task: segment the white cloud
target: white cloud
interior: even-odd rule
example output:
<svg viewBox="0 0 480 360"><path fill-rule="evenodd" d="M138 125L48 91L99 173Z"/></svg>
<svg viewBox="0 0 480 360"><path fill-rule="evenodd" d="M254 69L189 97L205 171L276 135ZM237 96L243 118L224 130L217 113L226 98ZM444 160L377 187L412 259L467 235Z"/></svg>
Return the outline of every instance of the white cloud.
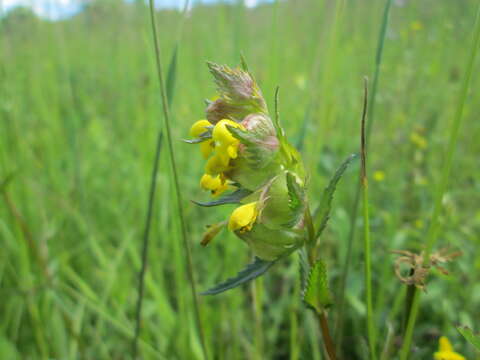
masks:
<svg viewBox="0 0 480 360"><path fill-rule="evenodd" d="M19 6L30 7L34 12L36 14L41 17L53 20L57 20L71 16L78 12L81 8L79 2L72 0L2 0L3 9L1 10L7 11Z"/></svg>
<svg viewBox="0 0 480 360"><path fill-rule="evenodd" d="M30 7L38 16L53 20L67 18L75 14L81 10L81 5L80 0L0 0L0 3L3 7L2 11L7 11L18 6L23 6ZM155 0L156 5L159 7L176 7L181 9L184 6L185 0ZM212 3L221 0L190 0L190 7L197 3ZM253 7L263 0L259 0L244 0L246 6ZM133 0L125 0L129 2ZM237 0L229 0L233 2ZM262 1L272 1L270 0L264 0Z"/></svg>

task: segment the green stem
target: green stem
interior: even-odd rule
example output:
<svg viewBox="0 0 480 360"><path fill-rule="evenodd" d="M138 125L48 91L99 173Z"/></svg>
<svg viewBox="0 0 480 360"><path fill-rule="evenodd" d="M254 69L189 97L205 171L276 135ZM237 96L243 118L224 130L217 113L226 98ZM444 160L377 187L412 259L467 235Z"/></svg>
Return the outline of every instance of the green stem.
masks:
<svg viewBox="0 0 480 360"><path fill-rule="evenodd" d="M437 235L440 227L439 220L442 209L442 200L448 184L453 160L454 153L458 139L459 131L461 125L463 112L472 75L476 56L480 42L480 1L477 10L474 28L474 34L470 53L460 93L454 118L449 130L450 136L440 182L439 183L435 194L434 207L429 227L424 255L424 262L427 267L430 262L430 256L437 239ZM412 337L415 324L419 309L419 305L421 294L417 289L414 289L414 293L403 344L400 354L400 359L404 360L408 359L412 342Z"/></svg>
<svg viewBox="0 0 480 360"><path fill-rule="evenodd" d="M355 198L350 215L348 240L347 241L347 251L343 268L340 280L339 290L338 311L336 338L337 346L341 347L343 332L344 305L345 301L345 291L350 265L352 261L353 248L353 244L355 237L355 227L360 199L360 192L361 184L359 184L356 191ZM392 0L386 0L386 4L384 9L382 22L379 34L375 60L375 67L373 79L372 89L370 93L369 104L370 104L369 113L367 124L366 143L367 151L374 118L375 102L380 74L380 70L382 62L384 44Z"/></svg>
<svg viewBox="0 0 480 360"><path fill-rule="evenodd" d="M153 212L153 207L156 189L156 183L162 143L162 132L160 131L157 136L155 155L150 184L149 196L147 206L147 213L143 237L143 245L141 259L141 269L139 274L138 291L138 295L136 307L136 323L134 336L132 344L132 359L136 360L138 349L138 340L140 335L141 325L141 316L144 293L144 282L147 266L147 260L149 244L149 237Z"/></svg>
<svg viewBox="0 0 480 360"><path fill-rule="evenodd" d="M262 305L263 283L262 278L260 278L253 282L252 283L252 290L254 311L255 325L255 336L254 340L255 348L255 354L254 358L259 360L263 359L263 341L262 320L263 316L262 309Z"/></svg>
<svg viewBox="0 0 480 360"><path fill-rule="evenodd" d="M317 260L317 256L315 240L315 232L312 218L310 210L308 204L305 213L305 219L307 228L308 238L308 242L306 246L308 261L311 268L313 268ZM337 360L336 352L334 343L330 334L326 313L324 312L316 312L318 318L321 331L325 347L329 356L330 360Z"/></svg>
<svg viewBox="0 0 480 360"><path fill-rule="evenodd" d="M149 0L149 7L152 30L155 50L156 65L161 98L165 123L167 141L173 178L177 204L178 213L179 217L183 244L186 256L187 273L193 300L195 319L202 347L204 358L208 360L208 356L204 333L201 321L200 308L196 288L192 262L192 258L189 240L188 240L185 220L183 212L182 199L179 183L178 175L173 147L172 137L170 123L169 109L163 75L160 52L160 47L157 34L157 28L154 10L153 0Z"/></svg>
<svg viewBox="0 0 480 360"><path fill-rule="evenodd" d="M376 338L372 300L372 286L371 263L371 245L370 236L369 213L368 180L367 181L366 159L367 151L366 146L365 125L367 110L367 98L368 92L366 79L365 79L363 112L361 122L361 183L363 202L364 237L364 246L365 280L367 312L367 329L370 354L370 358L374 360L376 359Z"/></svg>

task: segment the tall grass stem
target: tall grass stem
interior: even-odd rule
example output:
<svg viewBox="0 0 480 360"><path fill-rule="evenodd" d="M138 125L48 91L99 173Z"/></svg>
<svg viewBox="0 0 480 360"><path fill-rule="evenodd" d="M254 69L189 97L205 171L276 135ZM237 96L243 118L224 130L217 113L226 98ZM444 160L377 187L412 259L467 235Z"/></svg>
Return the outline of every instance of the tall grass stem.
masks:
<svg viewBox="0 0 480 360"><path fill-rule="evenodd" d="M196 324L199 335L203 353L205 359L208 359L208 355L207 350L204 333L201 321L200 308L199 301L196 289L195 280L193 269L192 258L189 240L187 235L185 219L183 214L182 197L179 184L179 180L176 165L175 154L173 150L172 133L171 133L169 109L163 76L162 66L160 52L160 47L157 34L157 28L154 10L154 5L153 0L149 0L149 7L155 52L157 72L165 123L165 127L171 165L177 203L178 214L182 235L182 239L186 257L186 264L189 283L192 295L195 319Z"/></svg>
<svg viewBox="0 0 480 360"><path fill-rule="evenodd" d="M359 182L354 200L349 219L349 231L347 243L347 250L340 280L339 289L338 311L336 335L336 343L339 348L342 342L343 332L344 307L345 303L345 290L349 272L350 265L352 261L353 249L353 244L355 237L355 227L360 200L361 186ZM366 128L366 150L368 150L369 141L374 118L375 102L377 93L383 54L385 40L392 0L386 0L382 21L379 34L375 59L375 66L373 80L369 100L369 110Z"/></svg>
<svg viewBox="0 0 480 360"><path fill-rule="evenodd" d="M480 43L480 1L477 8L474 29L474 34L469 58L467 64L462 84L454 117L449 129L450 136L440 180L435 193L434 206L428 231L424 256L424 262L427 267L430 262L430 256L433 248L437 240L437 236L440 228L440 216L442 209L442 200L448 185L455 150L458 139L465 104L471 80L474 65ZM415 288L403 344L400 355L400 359L404 360L408 359L412 342L413 331L418 313L421 293Z"/></svg>
<svg viewBox="0 0 480 360"><path fill-rule="evenodd" d="M143 242L141 258L141 267L139 275L138 288L138 297L136 307L136 320L135 331L132 344L132 358L136 360L138 349L138 339L140 334L141 324L141 315L144 293L144 282L147 266L147 260L149 244L149 237L153 212L153 207L156 190L157 176L162 143L163 134L160 130L157 137L154 162L151 177L150 187L147 208L147 213L143 237Z"/></svg>
<svg viewBox="0 0 480 360"><path fill-rule="evenodd" d="M367 329L370 354L370 358L374 360L376 359L376 342L375 321L373 312L372 297L372 286L371 263L371 248L370 231L369 208L368 187L368 183L366 165L367 152L366 145L366 141L365 124L367 112L368 83L365 77L364 90L364 96L363 111L361 121L361 185L363 201L364 240L364 257L365 271L364 269L367 312Z"/></svg>

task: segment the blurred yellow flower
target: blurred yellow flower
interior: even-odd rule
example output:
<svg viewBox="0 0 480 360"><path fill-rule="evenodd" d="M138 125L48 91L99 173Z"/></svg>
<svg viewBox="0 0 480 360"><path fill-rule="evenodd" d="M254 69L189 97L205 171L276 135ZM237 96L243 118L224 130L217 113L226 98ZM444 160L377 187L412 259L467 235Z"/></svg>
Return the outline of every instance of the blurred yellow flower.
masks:
<svg viewBox="0 0 480 360"><path fill-rule="evenodd" d="M294 81L297 86L300 90L305 90L306 86L306 78L304 74L298 74L294 79Z"/></svg>
<svg viewBox="0 0 480 360"><path fill-rule="evenodd" d="M380 182L384 181L385 177L386 176L384 171L378 170L376 171L375 171L373 175L373 179L378 182Z"/></svg>
<svg viewBox="0 0 480 360"><path fill-rule="evenodd" d="M434 360L467 360L463 356L453 351L453 348L449 340L445 336L441 336L439 340L439 351L434 353Z"/></svg>
<svg viewBox="0 0 480 360"><path fill-rule="evenodd" d="M419 219L418 218L415 222L415 227L419 229L422 229L424 227L424 223L423 220Z"/></svg>
<svg viewBox="0 0 480 360"><path fill-rule="evenodd" d="M240 206L234 210L230 217L228 225L229 230L233 231L240 230L240 232L250 231L258 215L257 202L253 202L248 204Z"/></svg>
<svg viewBox="0 0 480 360"><path fill-rule="evenodd" d="M418 21L413 21L410 25L411 30L414 31L419 31L423 29L423 25L420 21L416 20Z"/></svg>
<svg viewBox="0 0 480 360"><path fill-rule="evenodd" d="M211 191L211 192L214 197L219 195L223 193L224 191L228 189L228 185L225 179L220 175L215 176L215 177L208 174L204 174L201 179L200 181L200 185L203 189Z"/></svg>
<svg viewBox="0 0 480 360"><path fill-rule="evenodd" d="M421 135L416 132L412 132L410 136L410 141L419 148L421 149L425 149L428 145L428 143L426 139Z"/></svg>

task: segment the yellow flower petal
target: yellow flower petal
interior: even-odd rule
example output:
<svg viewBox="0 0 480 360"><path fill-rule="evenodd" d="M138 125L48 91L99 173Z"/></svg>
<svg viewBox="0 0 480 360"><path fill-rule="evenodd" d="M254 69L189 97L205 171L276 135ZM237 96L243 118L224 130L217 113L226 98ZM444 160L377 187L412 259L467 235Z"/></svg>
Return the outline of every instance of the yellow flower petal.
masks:
<svg viewBox="0 0 480 360"><path fill-rule="evenodd" d="M222 173L228 170L229 169L228 162L228 158L223 157L219 154L215 154L215 155L209 158L205 167L205 172L210 175L217 175ZM226 159L227 161L224 160Z"/></svg>
<svg viewBox="0 0 480 360"><path fill-rule="evenodd" d="M200 149L203 157L206 159L210 156L214 149L214 144L213 140L207 140L200 143Z"/></svg>
<svg viewBox="0 0 480 360"><path fill-rule="evenodd" d="M415 132L412 132L410 136L410 141L419 148L422 149L423 149L427 148L428 144L427 140L421 135Z"/></svg>
<svg viewBox="0 0 480 360"><path fill-rule="evenodd" d="M465 360L465 358L461 355L453 351L453 348L449 340L445 336L441 336L439 340L439 351L434 353L434 359L437 360Z"/></svg>
<svg viewBox="0 0 480 360"><path fill-rule="evenodd" d="M195 122L190 129L190 136L195 137L199 137L199 136L207 131L207 127L213 125L207 120L200 120L196 122Z"/></svg>
<svg viewBox="0 0 480 360"><path fill-rule="evenodd" d="M382 170L378 170L374 172L373 176L374 180L378 182L382 182L385 178L385 172L381 171Z"/></svg>
<svg viewBox="0 0 480 360"><path fill-rule="evenodd" d="M204 174L200 180L200 184L203 189L211 191L211 192L213 196L217 196L224 192L224 191L228 189L228 185L224 178L223 180L221 176L221 175L216 176L214 177L208 174Z"/></svg>
<svg viewBox="0 0 480 360"><path fill-rule="evenodd" d="M228 225L229 230L233 231L240 230L239 232L250 231L253 225L256 220L258 213L257 206L257 202L253 202L248 204L240 206L234 210L230 217Z"/></svg>
<svg viewBox="0 0 480 360"><path fill-rule="evenodd" d="M232 127L239 128L242 126L232 120L224 119L218 122L215 126L212 132L212 138L217 142L221 144L227 145L239 140L235 139L226 126L228 125Z"/></svg>

